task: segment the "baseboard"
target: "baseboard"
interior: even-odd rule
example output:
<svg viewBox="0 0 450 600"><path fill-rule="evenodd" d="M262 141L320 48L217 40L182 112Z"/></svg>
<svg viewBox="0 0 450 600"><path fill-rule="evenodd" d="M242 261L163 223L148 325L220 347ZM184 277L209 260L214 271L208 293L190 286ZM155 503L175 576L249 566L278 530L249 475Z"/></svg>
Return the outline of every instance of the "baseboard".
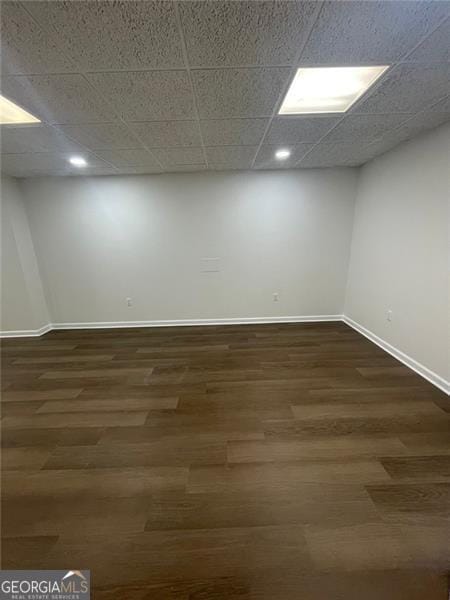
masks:
<svg viewBox="0 0 450 600"><path fill-rule="evenodd" d="M71 323L58 323L52 324L52 329L58 330L79 329L95 329L128 328L161 327L194 326L227 325L262 324L283 323L341 321L342 315L310 315L306 316L257 317L229 318L203 319L165 320L141 321L103 322Z"/></svg>
<svg viewBox="0 0 450 600"><path fill-rule="evenodd" d="M53 328L52 324L48 324L38 329L32 330L18 330L4 331L0 331L0 338L9 338L32 337L39 337L52 330Z"/></svg>
<svg viewBox="0 0 450 600"><path fill-rule="evenodd" d="M305 316L258 317L228 318L206 319L164 320L142 321L87 322L81 323L57 323L49 324L37 330L26 330L0 331L0 338L31 337L37 337L53 330L99 329L130 328L161 327L190 326L260 324L281 323L317 322L338 321L342 319L341 315L307 315Z"/></svg>
<svg viewBox="0 0 450 600"><path fill-rule="evenodd" d="M358 323L345 315L343 315L342 320L348 325L380 347L411 369L448 395L450 395L450 382L401 351Z"/></svg>

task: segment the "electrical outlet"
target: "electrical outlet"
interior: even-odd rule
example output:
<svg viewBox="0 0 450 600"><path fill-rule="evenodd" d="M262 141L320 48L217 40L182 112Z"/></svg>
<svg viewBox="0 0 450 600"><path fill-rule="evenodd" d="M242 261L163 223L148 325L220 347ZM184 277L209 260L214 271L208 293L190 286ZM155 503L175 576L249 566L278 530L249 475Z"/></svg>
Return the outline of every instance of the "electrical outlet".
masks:
<svg viewBox="0 0 450 600"><path fill-rule="evenodd" d="M131 307L132 305L132 299L131 297L127 297L126 299L126 303L128 307Z"/></svg>
<svg viewBox="0 0 450 600"><path fill-rule="evenodd" d="M278 302L279 298L279 294L277 293L273 293L273 300L274 302Z"/></svg>
<svg viewBox="0 0 450 600"><path fill-rule="evenodd" d="M392 310L388 309L390 310L387 310L386 318L388 322L391 322L393 319L393 314Z"/></svg>

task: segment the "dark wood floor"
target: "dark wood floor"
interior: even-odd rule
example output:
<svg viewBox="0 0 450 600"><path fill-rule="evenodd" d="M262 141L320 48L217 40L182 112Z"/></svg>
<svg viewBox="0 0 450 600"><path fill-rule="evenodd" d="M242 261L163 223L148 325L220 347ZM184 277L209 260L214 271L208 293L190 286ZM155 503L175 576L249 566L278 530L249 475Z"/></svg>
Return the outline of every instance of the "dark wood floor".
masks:
<svg viewBox="0 0 450 600"><path fill-rule="evenodd" d="M95 599L166 600L446 600L449 565L450 449L449 398L342 323L52 332L39 339L16 339L3 342L2 404L3 482L3 568L90 569Z"/></svg>

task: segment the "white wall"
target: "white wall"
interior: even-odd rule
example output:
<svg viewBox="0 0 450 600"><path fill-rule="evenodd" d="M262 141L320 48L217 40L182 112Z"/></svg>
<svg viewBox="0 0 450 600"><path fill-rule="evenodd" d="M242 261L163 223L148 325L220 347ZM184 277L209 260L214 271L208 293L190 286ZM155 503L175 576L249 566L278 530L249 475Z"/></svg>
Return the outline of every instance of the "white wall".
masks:
<svg viewBox="0 0 450 600"><path fill-rule="evenodd" d="M49 323L49 318L33 245L27 220L18 185L17 180L7 177L2 177L1 182L1 307L0 330L3 332L14 331L23 331L28 332L37 330Z"/></svg>
<svg viewBox="0 0 450 600"><path fill-rule="evenodd" d="M350 318L443 378L449 380L450 309L449 298L449 172L450 124L400 146L364 166L359 177L345 313ZM386 319L388 309L393 311L392 322Z"/></svg>
<svg viewBox="0 0 450 600"><path fill-rule="evenodd" d="M22 187L53 323L69 323L319 315L338 315L342 313L349 256L357 170L350 169L242 173L181 174L177 175L79 178L40 178L24 181ZM201 273L202 257L220 257L219 273ZM133 307L126 307L126 297L133 298ZM273 302L273 292L279 293L279 302Z"/></svg>

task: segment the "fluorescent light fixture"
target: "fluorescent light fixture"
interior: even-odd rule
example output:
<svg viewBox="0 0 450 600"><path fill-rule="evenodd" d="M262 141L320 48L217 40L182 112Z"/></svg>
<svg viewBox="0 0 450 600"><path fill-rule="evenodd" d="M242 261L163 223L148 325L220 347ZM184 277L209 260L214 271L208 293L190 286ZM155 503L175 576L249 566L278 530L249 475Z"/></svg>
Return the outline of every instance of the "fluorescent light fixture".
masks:
<svg viewBox="0 0 450 600"><path fill-rule="evenodd" d="M368 66L362 67L299 68L291 84L280 109L279 114L341 113L347 111L375 82L386 70L389 66Z"/></svg>
<svg viewBox="0 0 450 600"><path fill-rule="evenodd" d="M79 156L73 156L69 158L69 163L74 166L79 167L83 167L87 166L87 162L83 157Z"/></svg>
<svg viewBox="0 0 450 600"><path fill-rule="evenodd" d="M41 121L3 96L0 95L0 124L5 125L9 124L13 125L33 123L38 123Z"/></svg>
<svg viewBox="0 0 450 600"><path fill-rule="evenodd" d="M276 151L275 155L276 159L280 160L284 160L288 158L291 154L291 152L289 150L285 149L281 149L277 151Z"/></svg>

